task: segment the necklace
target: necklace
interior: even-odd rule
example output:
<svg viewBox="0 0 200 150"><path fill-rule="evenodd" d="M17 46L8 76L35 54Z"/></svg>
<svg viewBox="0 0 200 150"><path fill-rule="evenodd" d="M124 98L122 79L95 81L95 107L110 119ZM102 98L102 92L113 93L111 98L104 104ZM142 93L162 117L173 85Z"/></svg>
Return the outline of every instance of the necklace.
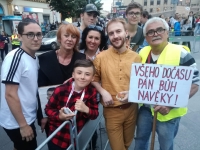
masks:
<svg viewBox="0 0 200 150"><path fill-rule="evenodd" d="M67 65L71 62L72 57L71 55L71 58L63 58L63 61L61 61L59 54L60 53L60 49L56 51L57 59L60 64ZM72 53L72 55L73 55L73 54ZM62 57L61 56L61 58L62 58ZM66 60L67 60L67 61L66 62Z"/></svg>
<svg viewBox="0 0 200 150"><path fill-rule="evenodd" d="M86 52L85 50L86 57L87 56L90 60L94 60L96 56L99 52L99 47L93 56L89 56Z"/></svg>

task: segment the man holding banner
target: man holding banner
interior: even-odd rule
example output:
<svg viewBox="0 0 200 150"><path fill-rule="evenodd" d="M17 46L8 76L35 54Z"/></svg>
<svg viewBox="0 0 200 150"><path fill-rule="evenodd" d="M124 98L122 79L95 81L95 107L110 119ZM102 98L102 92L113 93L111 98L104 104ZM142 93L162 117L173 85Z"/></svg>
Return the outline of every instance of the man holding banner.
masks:
<svg viewBox="0 0 200 150"><path fill-rule="evenodd" d="M167 93L167 89L163 90L164 84L158 82L157 86L153 86L153 82L149 80L148 84L152 83L152 85L146 87L146 91L150 89L154 90L158 87L159 91L155 90L156 96L150 92L149 98L146 93L142 96L142 92L138 90L138 97L142 99L144 104L140 108L138 116L137 131L135 141L135 150L147 150L149 138L151 134L153 123L153 115L157 112L156 131L158 135L158 139L160 146L160 150L173 150L173 142L178 130L180 119L183 116L187 113L187 104L182 107L179 105L174 104L170 104L170 98L174 95L178 93L176 89L178 85L180 87L179 94L182 90L182 94L176 95L174 99L176 99L180 96L186 94L190 98L198 91L199 81L199 71L197 70L197 66L194 59L189 52L185 50L182 46L168 43L169 31L169 27L167 23L162 18L155 17L148 20L145 25L143 29L143 33L149 45L141 50L139 54L142 58L142 63L147 63L143 65L144 69L146 64L146 69L150 69L152 65L155 71L142 71L145 75L149 72L148 77L142 79L150 79L157 80L156 76L156 69L157 65L152 64L162 64L157 69L161 72L165 72L168 76L172 76L165 80L169 83L175 81L171 87L171 91ZM187 87L182 84L180 86L181 79L184 75L185 79L187 75L183 73L187 71L191 73L190 83ZM140 81L141 78L138 78L137 89L139 89L144 82ZM180 75L177 68L171 66L178 66L182 67L182 74ZM129 93L129 102L134 93L130 89ZM171 70L169 69L176 70L176 73L170 73L164 70ZM160 80L163 82L166 75L162 73ZM141 74L139 68L134 74ZM183 92L188 88L188 94ZM154 75L151 79L151 73L154 73ZM148 100L145 104L145 98L148 98ZM169 101L164 100L166 96ZM163 104L159 103L161 101L165 102ZM152 101L156 101L156 103L151 103ZM168 69L165 65L169 65ZM131 81L130 88L131 89L132 83ZM137 69L137 63L135 66ZM161 84L163 87L161 89ZM154 104L153 106L149 104ZM165 95L169 94L170 96ZM166 92L163 94L162 92ZM132 72L133 74L133 67Z"/></svg>

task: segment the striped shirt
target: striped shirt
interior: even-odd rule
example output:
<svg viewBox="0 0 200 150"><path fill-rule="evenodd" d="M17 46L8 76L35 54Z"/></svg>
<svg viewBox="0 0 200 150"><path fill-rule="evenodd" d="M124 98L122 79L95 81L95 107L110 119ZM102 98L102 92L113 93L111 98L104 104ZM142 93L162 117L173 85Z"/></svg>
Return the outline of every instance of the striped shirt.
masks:
<svg viewBox="0 0 200 150"><path fill-rule="evenodd" d="M181 50L181 55L180 62L179 66L190 66L194 68L194 72L193 77L192 84L195 84L200 85L200 83L199 70L197 69L197 65L194 58L192 57L191 53L190 53L183 48Z"/></svg>
<svg viewBox="0 0 200 150"><path fill-rule="evenodd" d="M5 98L5 85L8 84L13 84L18 85L18 95L22 109L22 112L26 120L26 121L29 125L34 122L36 118L37 106L37 100L36 96L37 92L37 82L39 65L38 64L38 59L32 57L22 49L18 48L8 53L3 62L1 70L1 91L0 112L0 125L7 129L14 129L19 128L19 126L12 113L9 107Z"/></svg>
<svg viewBox="0 0 200 150"><path fill-rule="evenodd" d="M194 68L194 72L192 82L192 84L195 84L200 85L199 69L198 71L197 66L197 65L194 58L192 57L191 53L190 53L186 50L183 48L181 48L181 50L180 61L179 66L190 66ZM150 64L151 63L155 63L153 64L157 63L157 58L158 60L159 55L153 55L151 54ZM148 61L145 62L148 63Z"/></svg>

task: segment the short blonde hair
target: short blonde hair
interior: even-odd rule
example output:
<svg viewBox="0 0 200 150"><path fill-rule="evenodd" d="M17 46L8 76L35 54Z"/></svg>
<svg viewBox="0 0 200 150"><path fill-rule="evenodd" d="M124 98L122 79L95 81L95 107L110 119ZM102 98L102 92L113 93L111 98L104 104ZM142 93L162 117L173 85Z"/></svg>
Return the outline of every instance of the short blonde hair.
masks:
<svg viewBox="0 0 200 150"><path fill-rule="evenodd" d="M107 23L106 30L108 33L108 26L113 23L116 22L117 22L121 23L124 27L125 31L126 29L126 23L125 19L121 18L115 18L111 20Z"/></svg>

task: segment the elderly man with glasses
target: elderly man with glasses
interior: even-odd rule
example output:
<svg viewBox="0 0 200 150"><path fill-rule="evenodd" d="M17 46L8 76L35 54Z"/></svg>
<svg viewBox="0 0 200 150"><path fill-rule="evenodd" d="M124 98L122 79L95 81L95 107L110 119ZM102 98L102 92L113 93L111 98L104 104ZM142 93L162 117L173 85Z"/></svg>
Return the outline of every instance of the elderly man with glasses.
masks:
<svg viewBox="0 0 200 150"><path fill-rule="evenodd" d="M149 44L149 46L143 48L139 53L142 58L142 63L160 64L176 66L191 66L195 68L193 76L192 84L190 93L189 98L190 98L198 91L199 81L199 73L194 59L188 51L187 51L181 46L169 43L168 44L169 31L169 27L166 21L161 18L155 17L148 20L143 28L143 32L146 39ZM153 116L154 112L158 112L157 122L156 127L156 131L158 135L158 139L160 146L160 150L173 150L173 142L176 135L178 131L179 124L181 117L187 113L187 108L175 108L164 106L154 106L153 108L149 105L145 104L140 107L138 116L136 137L135 140L135 150L148 150L148 143L152 128L153 120ZM165 59L169 57L171 59Z"/></svg>

